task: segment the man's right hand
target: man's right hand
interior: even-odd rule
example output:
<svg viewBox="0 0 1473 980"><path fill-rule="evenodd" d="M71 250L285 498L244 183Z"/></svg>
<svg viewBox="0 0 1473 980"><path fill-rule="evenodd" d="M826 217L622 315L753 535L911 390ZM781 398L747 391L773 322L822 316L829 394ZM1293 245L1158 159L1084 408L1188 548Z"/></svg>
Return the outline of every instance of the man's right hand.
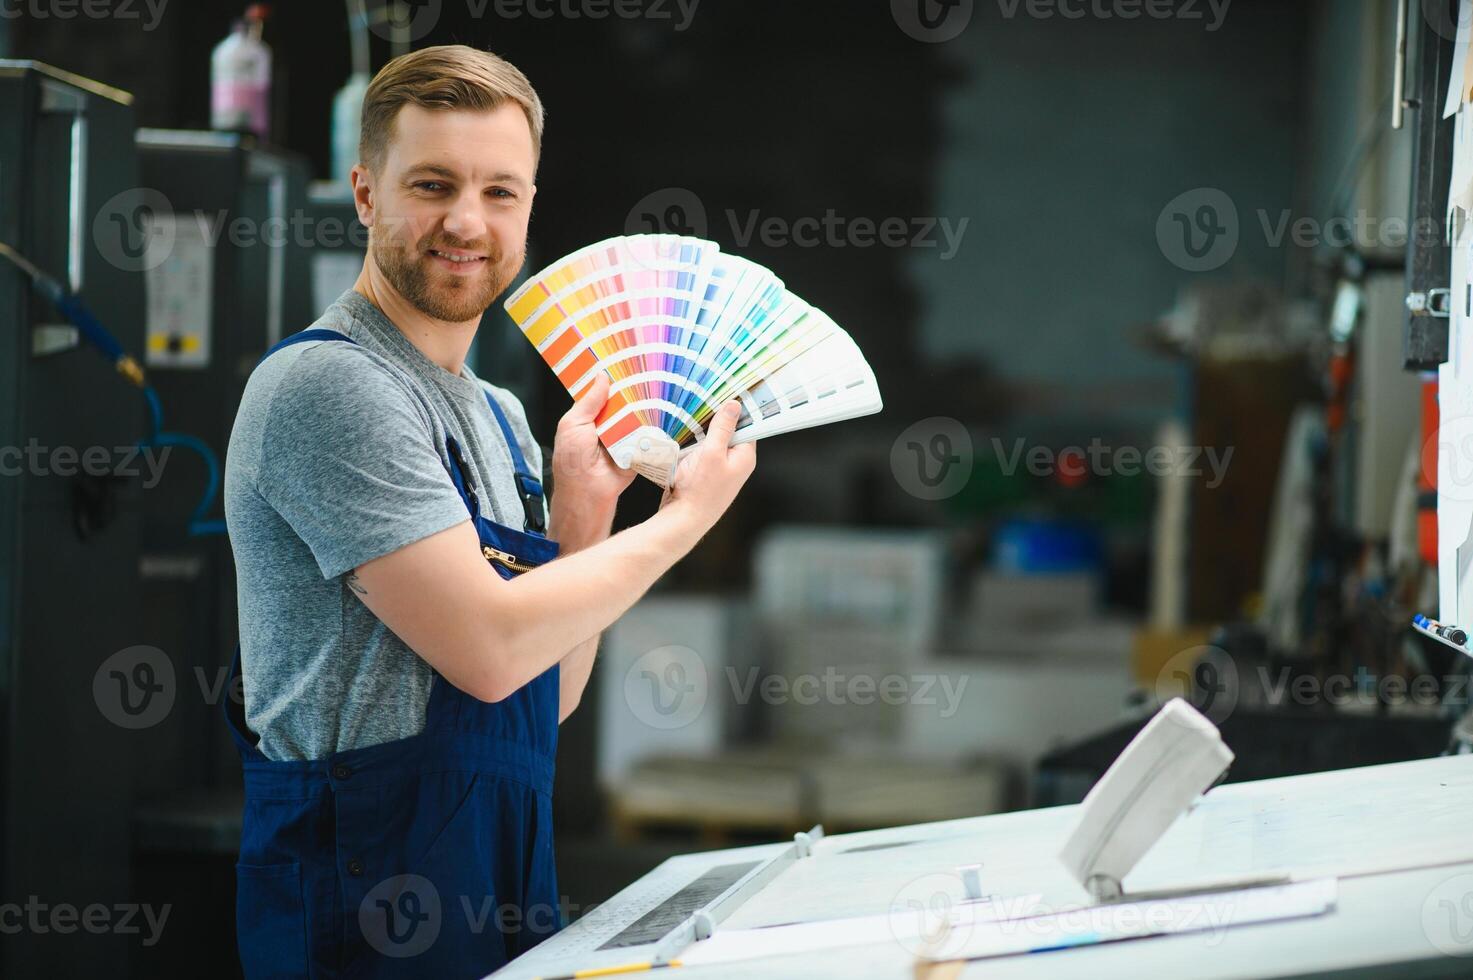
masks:
<svg viewBox="0 0 1473 980"><path fill-rule="evenodd" d="M701 444L679 461L671 487L665 493L660 509L679 513L692 523L698 538L709 530L727 510L755 468L755 444L748 443L732 447L730 443L740 414L740 403L734 400L728 402L714 415Z"/></svg>

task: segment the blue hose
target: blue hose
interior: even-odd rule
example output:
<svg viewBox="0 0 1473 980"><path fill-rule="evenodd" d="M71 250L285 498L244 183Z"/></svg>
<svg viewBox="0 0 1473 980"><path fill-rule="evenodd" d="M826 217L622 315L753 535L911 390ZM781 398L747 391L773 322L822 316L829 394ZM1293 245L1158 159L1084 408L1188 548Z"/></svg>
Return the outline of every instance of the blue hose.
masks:
<svg viewBox="0 0 1473 980"><path fill-rule="evenodd" d="M220 485L218 457L208 445L195 436L163 431L163 414L160 400L154 388L146 384L141 366L127 354L116 338L97 320L76 295L69 292L59 281L43 272L25 257L0 241L0 256L9 260L27 276L35 289L78 329L81 336L104 355L125 378L142 389L148 404L150 419L150 435L138 443L139 447L156 446L178 446L195 452L204 460L207 470L207 486L189 521L188 533L193 536L227 533L226 521L217 519L208 519L206 515L213 509Z"/></svg>
<svg viewBox="0 0 1473 980"><path fill-rule="evenodd" d="M206 515L212 510L219 490L220 481L218 458L212 449L199 438L186 434L162 431L162 409L160 400L155 389L150 385L142 388L150 410L150 436L139 442L140 447L181 447L191 450L200 456L207 468L207 482L205 490L189 521L188 532L191 536L200 536L227 533L226 521L217 519L208 519Z"/></svg>

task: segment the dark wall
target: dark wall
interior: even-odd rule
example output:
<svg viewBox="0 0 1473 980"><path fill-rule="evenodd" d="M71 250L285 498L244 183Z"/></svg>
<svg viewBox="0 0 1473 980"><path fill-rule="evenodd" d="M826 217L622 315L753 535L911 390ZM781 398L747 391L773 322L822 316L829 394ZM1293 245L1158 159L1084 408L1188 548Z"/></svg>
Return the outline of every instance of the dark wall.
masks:
<svg viewBox="0 0 1473 980"><path fill-rule="evenodd" d="M1180 5L1182 17L1127 19L1006 16L1007 3L980 3L970 28L939 52L964 80L940 96L942 146L933 194L941 215L972 220L959 252L949 262L918 248L906 256L925 300L916 333L929 362L967 356L992 362L1007 380L1034 393L1014 424L1029 430L1060 420L1080 423L1085 437L1100 434L1101 417L1149 428L1181 404L1176 366L1132 340L1132 333L1170 308L1183 287L1210 278L1248 277L1283 286L1294 252L1267 240L1258 217L1298 209L1299 155L1304 142L1307 4L1234 0L1217 22L1207 4ZM1233 257L1210 272L1181 268L1158 243L1158 219L1172 198L1198 188L1217 188L1236 206L1239 237Z"/></svg>
<svg viewBox="0 0 1473 980"><path fill-rule="evenodd" d="M673 0L657 7L671 19L498 18L493 5L445 0L436 25L415 44L459 42L490 47L514 61L529 74L548 107L548 126L532 235L533 261L545 261L600 237L649 228L643 215L659 212L671 187L692 191L707 216L698 228L732 249L750 220L821 218L830 210L842 216L934 215L933 180L940 143L939 96L956 79L941 68L939 46L916 42L900 31L886 4L702 1L687 22ZM151 31L140 22L21 20L15 25L14 56L38 58L135 92L140 125L195 128L208 125L208 54L243 5L173 1ZM906 272L903 248L806 248L753 241L740 251L776 270L796 290L850 329L875 365L891 406L930 397L915 391L918 295ZM277 56L276 140L312 158L319 177L328 177L331 99L350 72L345 10L338 3L279 4L266 35ZM534 412L548 434L567 401L548 376ZM374 37L374 67L390 55L386 40ZM793 450L809 453L821 437L799 435Z"/></svg>
<svg viewBox="0 0 1473 980"><path fill-rule="evenodd" d="M850 329L875 366L887 407L879 417L773 439L734 520L679 578L692 584L735 581L751 536L773 519L934 524L946 513L904 494L890 473L889 447L912 422L937 416L955 419L983 435L1061 431L1061 438L1147 439L1156 420L1185 404L1173 368L1130 344L1130 330L1165 310L1181 285L1200 277L1171 263L1156 240L1157 218L1175 194L1201 186L1220 188L1238 202L1243 241L1233 261L1218 273L1284 281L1289 252L1265 246L1256 214L1296 207L1304 143L1308 3L1234 0L1214 27L1208 3L1180 4L1201 18L1135 19L1030 15L1033 4L976 1L966 30L940 44L919 40L901 25L906 4L847 0L699 0L693 8L648 0L643 18L532 17L523 2L419 0L414 45L459 42L490 47L524 67L547 103L549 118L530 247L533 266L604 236L659 227L704 234L775 269L791 287ZM200 128L208 123L208 56L244 3L168 0L157 22L30 18L13 22L12 50L135 91L141 125ZM328 178L331 100L350 72L345 5L322 0L278 4L266 36L277 54L276 141L311 158L319 177ZM810 246L744 234L756 222L822 221L832 214L841 221L901 219L914 231L935 222L969 223L955 256L937 247L858 247L842 241ZM545 440L568 401L547 371L528 407ZM632 491L620 519L638 519L654 505L653 487ZM536 10L594 10L597 4L536 1ZM373 66L389 57L388 41L373 37Z"/></svg>

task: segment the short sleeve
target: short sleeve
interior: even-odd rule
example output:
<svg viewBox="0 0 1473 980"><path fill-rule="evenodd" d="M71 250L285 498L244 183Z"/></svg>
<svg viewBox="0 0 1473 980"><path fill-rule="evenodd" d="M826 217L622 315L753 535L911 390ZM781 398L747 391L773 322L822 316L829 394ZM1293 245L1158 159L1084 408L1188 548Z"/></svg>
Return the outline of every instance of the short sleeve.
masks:
<svg viewBox="0 0 1473 980"><path fill-rule="evenodd" d="M325 345L304 352L282 380L268 410L257 478L258 490L310 549L323 576L329 579L464 521L470 516L442 461L427 416L411 392L365 352L342 345Z"/></svg>

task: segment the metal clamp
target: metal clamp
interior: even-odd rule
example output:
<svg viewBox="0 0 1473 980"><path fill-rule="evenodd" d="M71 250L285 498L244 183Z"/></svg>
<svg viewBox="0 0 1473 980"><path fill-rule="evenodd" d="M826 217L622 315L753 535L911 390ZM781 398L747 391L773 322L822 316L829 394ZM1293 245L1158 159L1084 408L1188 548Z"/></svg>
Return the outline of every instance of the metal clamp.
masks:
<svg viewBox="0 0 1473 980"><path fill-rule="evenodd" d="M1424 292L1420 291L1409 293L1405 301L1407 309L1415 316L1427 316L1444 319L1450 317L1451 303L1450 288L1434 288Z"/></svg>
<svg viewBox="0 0 1473 980"><path fill-rule="evenodd" d="M965 902L978 902L989 901L991 897L983 891L981 879L982 864L973 864L964 866L958 869L962 881Z"/></svg>
<svg viewBox="0 0 1473 980"><path fill-rule="evenodd" d="M32 329L31 353L32 357L41 357L75 349L80 346L80 333L77 327L67 324L39 324Z"/></svg>

